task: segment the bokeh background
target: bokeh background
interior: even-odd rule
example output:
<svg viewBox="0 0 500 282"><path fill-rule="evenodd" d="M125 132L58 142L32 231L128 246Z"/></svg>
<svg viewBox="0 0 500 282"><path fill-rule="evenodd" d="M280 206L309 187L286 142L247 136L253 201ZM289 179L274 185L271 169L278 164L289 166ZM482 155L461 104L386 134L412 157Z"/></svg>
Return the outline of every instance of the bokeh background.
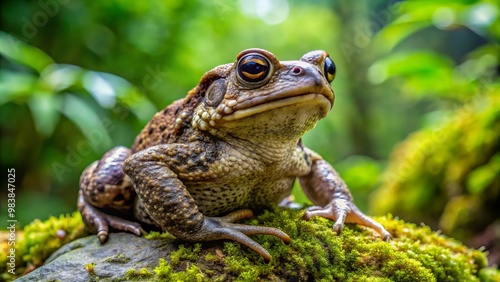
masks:
<svg viewBox="0 0 500 282"><path fill-rule="evenodd" d="M304 137L304 143L333 164L349 185L358 205L369 214L380 215L389 213L409 221L426 224L477 248L483 246L490 251L490 263L500 263L500 89L499 85L500 37L500 0L435 1L325 0L306 1L290 0L143 1L117 0L99 1L71 0L2 1L0 40L0 120L1 222L6 222L7 169L16 168L16 216L21 226L37 219L75 211L79 177L84 168L114 146L130 146L134 138L154 113L187 93L206 71L218 65L234 61L238 51L252 47L266 48L282 60L297 59L310 50L327 49L337 66L337 76L332 85L336 93L336 103L330 115ZM297 186L294 191L298 202L308 203Z"/></svg>

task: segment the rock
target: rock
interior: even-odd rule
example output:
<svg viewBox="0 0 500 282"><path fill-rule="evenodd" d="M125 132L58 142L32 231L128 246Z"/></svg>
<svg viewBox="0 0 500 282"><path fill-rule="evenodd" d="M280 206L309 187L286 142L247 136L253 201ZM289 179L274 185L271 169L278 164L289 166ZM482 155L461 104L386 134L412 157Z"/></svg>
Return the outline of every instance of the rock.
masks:
<svg viewBox="0 0 500 282"><path fill-rule="evenodd" d="M498 281L500 274L497 268L486 268L487 262L484 252L468 248L459 242L432 231L427 226L418 226L390 217L377 218L394 237L390 242L382 241L372 230L355 225L347 225L340 236L332 231L332 221L324 219L302 220L302 211L278 208L265 211L245 224L275 226L289 234L293 241L289 246L272 236L259 235L251 237L269 250L274 259L267 265L258 254L239 244L232 242L215 242L199 244L184 243L168 235L153 232L145 238L123 233L112 233L108 241L102 246L95 236L80 238L64 246L49 257L43 266L22 277L17 281L94 281L98 280L175 281L250 281L260 280L315 281Z"/></svg>
<svg viewBox="0 0 500 282"><path fill-rule="evenodd" d="M117 280L125 277L129 269L139 269L157 265L159 258L167 258L169 253L173 252L177 248L167 240L150 240L127 233L112 233L105 244L102 246L96 236L90 236L78 239L64 246L50 256L47 260L44 265L18 280L21 281L53 281L57 280L64 281L90 281L98 278L103 279Z"/></svg>

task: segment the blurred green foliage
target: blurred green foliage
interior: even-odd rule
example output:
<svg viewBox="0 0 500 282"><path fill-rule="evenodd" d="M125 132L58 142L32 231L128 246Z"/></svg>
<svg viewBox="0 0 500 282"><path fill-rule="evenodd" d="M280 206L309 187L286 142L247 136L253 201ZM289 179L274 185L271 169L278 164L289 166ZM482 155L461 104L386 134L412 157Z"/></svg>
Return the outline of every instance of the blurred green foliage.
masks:
<svg viewBox="0 0 500 282"><path fill-rule="evenodd" d="M410 135L394 149L380 186L370 199L371 212L384 214L390 212L408 220L428 224L475 247L484 246L490 250L490 263L500 263L500 234L497 230L500 226L500 125L500 86L499 82L500 40L500 1L451 1L439 2L409 1L402 3L399 15L378 33L374 41L377 45L389 47L383 56L373 63L368 72L368 77L373 83L382 85L391 83L401 89L400 93L418 101L430 99L439 106L423 115L420 120L421 128ZM442 50L421 46L417 48L404 48L405 42L417 38L425 39L430 25L446 31L459 31L466 28L475 32L483 41L461 56L457 56L456 50ZM425 43L432 46L432 40Z"/></svg>
<svg viewBox="0 0 500 282"><path fill-rule="evenodd" d="M479 233L500 217L500 151L500 87L490 94L479 97L453 112L450 118L438 125L428 126L414 133L395 148L381 186L372 199L372 207L375 212L383 213L390 212L401 216L415 222L423 222L436 225L445 232L463 240L469 239L473 235Z"/></svg>
<svg viewBox="0 0 500 282"><path fill-rule="evenodd" d="M68 0L2 1L0 43L0 151L0 167L4 174L11 167L16 168L17 218L24 225L36 217L43 218L74 210L80 174L86 166L115 145L129 145L155 111L184 96L197 82L204 72L220 64L232 62L239 51L253 46L268 49L282 60L296 59L312 49L326 49L337 64L338 74L332 85L337 95L332 113L304 138L304 143L319 153L339 170L349 185L359 206L366 211L370 193L382 184L381 192L393 185L380 177L387 166L388 174L406 158L399 148L388 160L395 145L408 137L406 152L410 153L428 138L436 138L432 130L452 123L461 108L475 104L483 126L474 125L466 146L451 138L447 155L439 155L445 167L461 155L468 166L460 172L459 191L474 195L499 190L494 173L498 170L498 142L486 153L480 143L498 124L494 107L490 108L490 117L483 113L483 98L497 101L500 45L500 2L496 0L397 1L365 0L355 2L319 0L306 2L293 0L245 1L216 0L212 1L146 1L112 0L108 1ZM447 181L434 174L433 168L422 162L416 168L424 174L401 183L395 199L413 203L403 209L385 202L386 198L376 195L370 205L373 211L393 213L416 221L429 220L428 224L436 228L449 196L443 186ZM6 216L5 205L1 205L0 220ZM298 201L307 201L295 188ZM471 151L463 155L456 151L465 148Z"/></svg>

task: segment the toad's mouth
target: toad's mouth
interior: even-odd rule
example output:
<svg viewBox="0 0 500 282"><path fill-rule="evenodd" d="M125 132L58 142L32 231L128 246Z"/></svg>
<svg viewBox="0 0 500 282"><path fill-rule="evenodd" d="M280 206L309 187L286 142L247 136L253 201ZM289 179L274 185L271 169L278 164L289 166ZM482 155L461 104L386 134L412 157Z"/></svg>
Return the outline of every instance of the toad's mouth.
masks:
<svg viewBox="0 0 500 282"><path fill-rule="evenodd" d="M255 115L261 113L280 108L293 105L306 104L316 104L322 107L322 110L326 113L331 109L333 100L328 99L324 94L316 93L306 93L301 95L281 98L273 101L262 101L262 103L255 104L249 107L238 109L230 115L223 116L222 120L227 121L231 121L236 120Z"/></svg>

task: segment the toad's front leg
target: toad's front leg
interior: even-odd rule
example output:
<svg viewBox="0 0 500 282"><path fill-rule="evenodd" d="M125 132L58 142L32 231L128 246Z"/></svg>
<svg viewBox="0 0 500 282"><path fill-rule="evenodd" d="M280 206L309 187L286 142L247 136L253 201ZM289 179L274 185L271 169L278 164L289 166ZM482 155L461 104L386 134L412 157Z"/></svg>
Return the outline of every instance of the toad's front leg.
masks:
<svg viewBox="0 0 500 282"><path fill-rule="evenodd" d="M305 193L308 197L316 206L305 212L304 217L307 221L315 216L318 216L331 219L335 221L333 228L335 232L340 233L342 230L345 222L350 223L355 223L372 228L380 234L383 240L389 240L391 237L390 233L379 223L362 213L354 203L353 198L349 191L347 186L330 164L324 160L317 154L309 149L305 148L305 152L312 161L312 165L311 172L307 175L299 178L300 184Z"/></svg>
<svg viewBox="0 0 500 282"><path fill-rule="evenodd" d="M288 235L278 229L270 227L252 226L232 223L252 216L252 212L248 210L239 210L222 217L205 217L198 209L197 205L184 184L178 177L177 170L186 168L186 163L174 157L181 156L185 161L186 155L203 147L196 144L189 145L177 144L165 144L151 147L133 155L124 162L123 170L131 178L137 193L147 213L154 221L166 231L178 238L186 241L197 242L226 239L235 241L247 246L261 255L267 263L271 258L270 254L259 244L251 239L246 235L261 234L273 235L282 239L285 243L289 243L290 239Z"/></svg>

